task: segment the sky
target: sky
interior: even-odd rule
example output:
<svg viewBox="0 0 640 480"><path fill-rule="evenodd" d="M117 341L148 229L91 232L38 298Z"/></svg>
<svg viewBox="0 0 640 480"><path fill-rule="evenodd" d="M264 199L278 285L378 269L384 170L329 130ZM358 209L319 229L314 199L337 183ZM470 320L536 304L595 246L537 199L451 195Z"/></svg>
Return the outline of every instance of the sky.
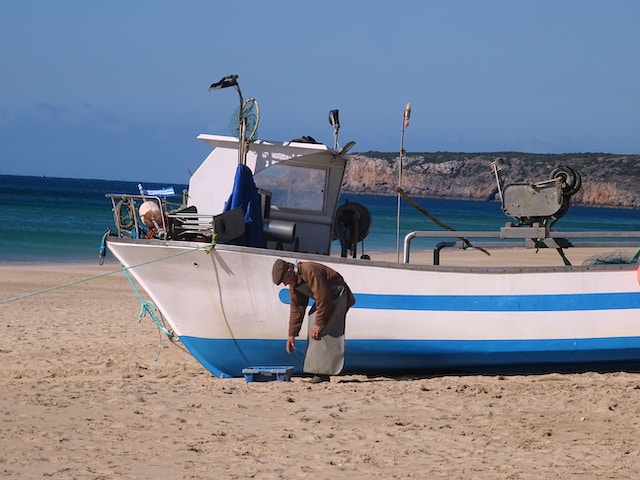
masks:
<svg viewBox="0 0 640 480"><path fill-rule="evenodd" d="M196 138L199 133L230 134L229 121L240 101L234 88L208 92L209 85L227 75L236 73L244 98L256 98L260 108L259 139L284 141L307 134L332 147L334 134L327 117L331 109L340 110L340 145L355 141L353 152L400 151L403 112L408 101L412 106L410 124L404 131L405 151L572 153L577 152L640 153L640 2L633 0L359 0L288 1L245 0L225 1L111 0L104 2L73 0L1 0L0 5L0 174L186 183L210 149Z"/></svg>

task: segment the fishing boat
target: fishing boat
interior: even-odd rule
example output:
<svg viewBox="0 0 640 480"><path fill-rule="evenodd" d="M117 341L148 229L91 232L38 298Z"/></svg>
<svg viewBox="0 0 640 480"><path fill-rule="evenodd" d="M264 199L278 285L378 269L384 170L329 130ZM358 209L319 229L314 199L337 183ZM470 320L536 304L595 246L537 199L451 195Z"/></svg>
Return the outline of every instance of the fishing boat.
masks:
<svg viewBox="0 0 640 480"><path fill-rule="evenodd" d="M568 253L586 247L616 250L639 247L640 232L561 232L552 227L568 211L571 195L580 188L581 178L574 169L559 166L541 182L503 185L498 165L493 167L502 208L509 219L499 231L488 232L442 229L412 232L404 238L396 258L357 255L358 245L375 226L365 205L339 202L351 142L340 147L338 110L329 112L335 143L329 147L307 136L276 142L256 138L259 115L257 100L244 100L235 74L214 83L210 89L235 88L240 98L234 135L201 134L197 137L213 149L192 176L180 206L173 207L164 191L106 194L112 205L115 227L104 238L104 245L148 296L165 334L179 342L208 370L219 377L239 377L246 368L257 365L292 366L294 374L301 374L306 340L298 339L298 349L287 355L285 348L289 310L289 289L271 283L271 268L278 257L292 263L310 261L322 263L341 273L352 290L357 302L347 315L344 374L427 374L433 372L511 372L634 369L640 366L640 296L637 255L627 261L594 261L572 265ZM491 265L492 251L515 257L522 251L533 254L537 251L552 252L558 260L556 265ZM414 262L413 240L420 238L438 239L427 261ZM486 256L487 264L466 264L464 255ZM446 264L446 252L455 252L459 264ZM413 201L400 187L398 196ZM338 238L342 251L331 251Z"/></svg>

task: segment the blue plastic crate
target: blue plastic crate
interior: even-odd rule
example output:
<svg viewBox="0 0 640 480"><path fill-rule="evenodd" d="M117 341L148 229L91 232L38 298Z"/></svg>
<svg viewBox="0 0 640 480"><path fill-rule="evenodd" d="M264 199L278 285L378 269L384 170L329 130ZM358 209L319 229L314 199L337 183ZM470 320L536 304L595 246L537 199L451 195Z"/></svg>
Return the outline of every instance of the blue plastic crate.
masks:
<svg viewBox="0 0 640 480"><path fill-rule="evenodd" d="M254 382L283 381L290 381L293 369L293 366L254 366L243 369L242 372L244 375L246 382Z"/></svg>

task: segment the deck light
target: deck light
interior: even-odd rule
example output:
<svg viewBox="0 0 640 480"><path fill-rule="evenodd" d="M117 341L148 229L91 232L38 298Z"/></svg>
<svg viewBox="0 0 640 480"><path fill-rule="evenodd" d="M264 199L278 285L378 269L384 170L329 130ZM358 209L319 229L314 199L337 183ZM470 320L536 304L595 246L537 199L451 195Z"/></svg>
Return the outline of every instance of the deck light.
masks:
<svg viewBox="0 0 640 480"><path fill-rule="evenodd" d="M242 93L239 85L237 81L238 77L237 73L232 75L227 75L217 82L212 84L209 88L209 91L214 91L234 86L239 96L240 106L238 116L239 135L238 164L244 164L246 145L246 119L243 114L243 108L244 102Z"/></svg>

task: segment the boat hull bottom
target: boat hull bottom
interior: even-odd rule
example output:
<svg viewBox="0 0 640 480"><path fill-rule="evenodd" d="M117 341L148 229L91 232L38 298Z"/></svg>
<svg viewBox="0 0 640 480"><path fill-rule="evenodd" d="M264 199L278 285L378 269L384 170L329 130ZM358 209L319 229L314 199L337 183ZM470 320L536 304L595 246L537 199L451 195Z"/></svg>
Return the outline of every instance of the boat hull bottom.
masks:
<svg viewBox="0 0 640 480"><path fill-rule="evenodd" d="M454 373L475 373L500 374L601 371L640 371L640 337L617 337L613 338L522 340L370 340L347 340L344 374L387 375L408 375ZM297 350L290 355L285 352L285 340L243 339L209 339L184 336L180 339L194 357L213 374L219 377L243 377L242 369L252 366L269 365L294 366L293 373L299 375L303 373L302 369L306 340L297 340Z"/></svg>

